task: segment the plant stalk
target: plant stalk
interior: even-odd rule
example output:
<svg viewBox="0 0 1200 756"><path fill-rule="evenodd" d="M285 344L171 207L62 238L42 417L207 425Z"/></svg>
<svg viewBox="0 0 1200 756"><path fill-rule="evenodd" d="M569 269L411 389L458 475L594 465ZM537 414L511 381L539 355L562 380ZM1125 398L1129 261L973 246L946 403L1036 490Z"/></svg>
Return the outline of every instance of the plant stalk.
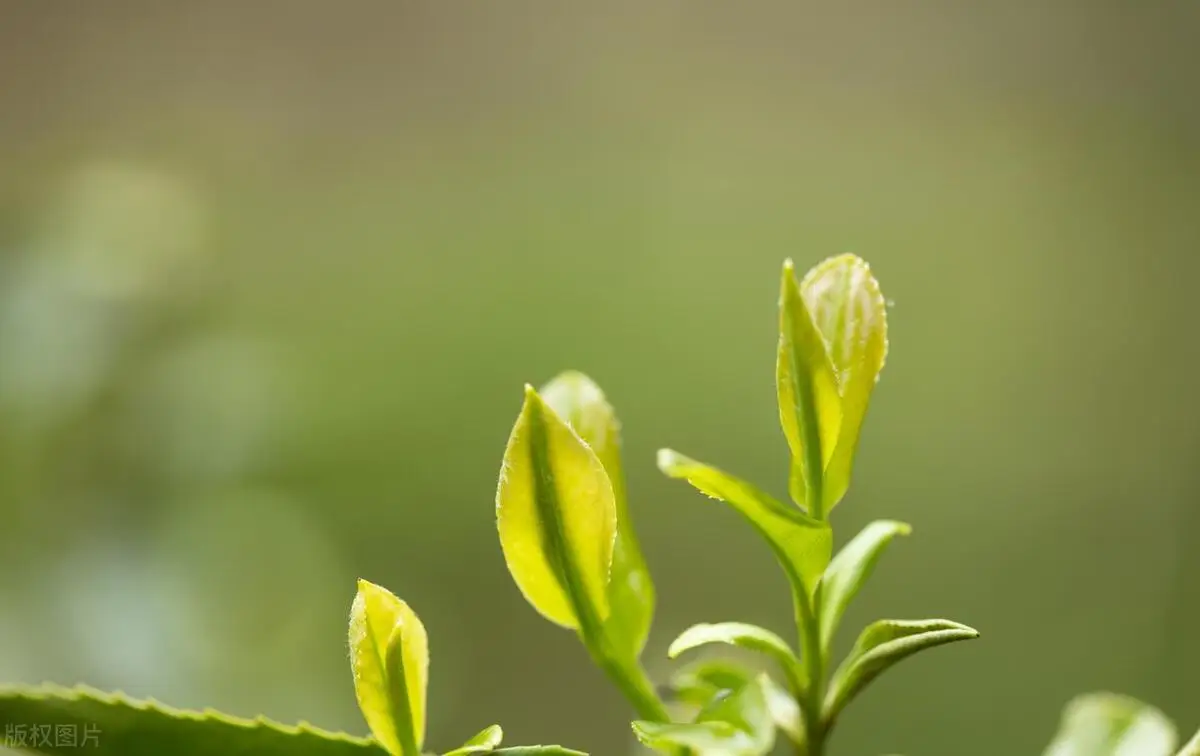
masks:
<svg viewBox="0 0 1200 756"><path fill-rule="evenodd" d="M584 639L595 662L618 688L634 708L640 718L648 721L665 723L670 721L668 713L643 667L637 661L630 664L623 663L601 649L595 649Z"/></svg>
<svg viewBox="0 0 1200 756"><path fill-rule="evenodd" d="M803 712L805 735L804 756L823 756L826 731L823 722L822 711L825 683L824 658L820 644L819 601L812 601L803 593L804 587L793 591L797 626L799 631L806 682L804 689L797 702Z"/></svg>

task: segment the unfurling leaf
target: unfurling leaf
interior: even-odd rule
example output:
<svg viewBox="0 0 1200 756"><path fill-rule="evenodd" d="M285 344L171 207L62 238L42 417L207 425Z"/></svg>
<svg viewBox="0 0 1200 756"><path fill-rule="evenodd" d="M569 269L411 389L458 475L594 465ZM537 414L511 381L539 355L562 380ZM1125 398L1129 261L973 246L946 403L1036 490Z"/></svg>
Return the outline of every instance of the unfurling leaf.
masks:
<svg viewBox="0 0 1200 756"><path fill-rule="evenodd" d="M786 641L771 631L751 624L732 622L713 624L697 624L687 629L673 641L668 650L668 657L673 659L686 652L710 643L724 643L767 654L777 661L789 679L799 679L799 660Z"/></svg>
<svg viewBox="0 0 1200 756"><path fill-rule="evenodd" d="M905 658L922 650L957 641L977 638L980 633L969 627L949 620L932 619L915 621L903 620L883 620L873 623L863 631L854 647L834 674L824 706L824 717L827 722L832 722L848 702L881 673Z"/></svg>
<svg viewBox="0 0 1200 756"><path fill-rule="evenodd" d="M578 630L603 621L609 616L608 583L617 526L615 498L610 480L595 452L527 385L524 405L511 433L504 456L496 500L499 537L508 568L523 595L538 612L556 624Z"/></svg>
<svg viewBox="0 0 1200 756"><path fill-rule="evenodd" d="M897 536L908 535L912 528L904 523L893 521L876 521L871 523L836 554L826 569L822 580L821 647L827 654L838 625L850 602L869 577L884 548Z"/></svg>
<svg viewBox="0 0 1200 756"><path fill-rule="evenodd" d="M419 756L424 737L426 696L428 676L428 651L426 631L419 619L406 603L387 590L364 580L359 580L357 593L351 609L349 632L350 655L356 695L361 711L374 737L394 756Z"/></svg>
<svg viewBox="0 0 1200 756"><path fill-rule="evenodd" d="M812 516L822 520L824 514L823 483L824 470L835 449L841 420L841 409L835 372L830 362L825 342L797 284L792 261L787 259L783 268L780 302L780 329L776 374L780 419L792 456L789 490L794 501L807 509Z"/></svg>
<svg viewBox="0 0 1200 756"><path fill-rule="evenodd" d="M812 595L823 571L829 563L832 547L832 536L828 524L810 518L796 508L779 502L750 484L715 468L702 464L667 448L658 452L658 466L668 477L685 479L701 492L729 504L744 516L769 543L797 591L804 590L808 596Z"/></svg>
<svg viewBox="0 0 1200 756"><path fill-rule="evenodd" d="M636 658L644 647L652 622L655 605L655 589L639 545L630 516L621 456L621 427L614 410L597 384L584 374L568 370L556 377L539 391L544 402L566 421L598 457L608 475L615 499L617 530L613 550L608 592L610 613L605 623L605 633L611 648L623 657Z"/></svg>
<svg viewBox="0 0 1200 756"><path fill-rule="evenodd" d="M492 725L471 738L458 748L443 755L446 756L470 756L474 754L490 754L499 746L503 738L503 731L499 725Z"/></svg>
<svg viewBox="0 0 1200 756"><path fill-rule="evenodd" d="M726 756L761 756L770 752L774 745L774 722L769 711L761 679L754 679L727 695L719 697L701 711L694 722L669 724L638 721L633 723L633 729L640 742L653 749L668 753L675 753L681 748L692 749L699 753Z"/></svg>
<svg viewBox="0 0 1200 756"><path fill-rule="evenodd" d="M780 302L780 332L776 372L780 420L791 451L792 460L789 490L793 499L820 520L844 497L848 488L857 444L871 395L885 361L887 349L886 303L867 263L852 254L827 259L809 271L799 285L790 260L784 263Z"/></svg>
<svg viewBox="0 0 1200 756"><path fill-rule="evenodd" d="M886 303L867 263L856 256L847 254L826 260L810 270L801 283L800 289L805 305L822 337L837 383L837 391L840 398L840 426L836 434L836 446L832 449L822 448L825 459L823 486L823 511L828 512L843 498L849 486L858 439L873 390L885 363L888 346L887 336Z"/></svg>
<svg viewBox="0 0 1200 756"><path fill-rule="evenodd" d="M1174 726L1159 710L1130 697L1107 693L1094 693L1077 697L1066 706L1055 738L1043 756L1171 756L1177 743L1177 734Z"/></svg>
<svg viewBox="0 0 1200 756"><path fill-rule="evenodd" d="M180 710L151 700L135 700L118 693L107 693L84 686L71 688L49 685L27 687L0 687L0 747L8 746L34 753L64 755L86 753L101 756L165 755L176 756L223 756L227 754L253 754L257 756L387 756L375 740L321 730L305 723L290 727L260 717L248 720L211 711ZM32 724L42 728L56 728L34 732Z"/></svg>

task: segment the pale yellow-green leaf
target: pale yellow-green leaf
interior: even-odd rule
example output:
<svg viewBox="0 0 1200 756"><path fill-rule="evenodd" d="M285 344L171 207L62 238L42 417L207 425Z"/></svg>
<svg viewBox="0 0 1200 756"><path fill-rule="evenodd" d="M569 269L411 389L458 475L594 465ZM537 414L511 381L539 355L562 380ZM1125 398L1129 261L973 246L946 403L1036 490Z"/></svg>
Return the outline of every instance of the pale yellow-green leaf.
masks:
<svg viewBox="0 0 1200 756"><path fill-rule="evenodd" d="M1172 756L1178 739L1177 732L1172 722L1159 709L1127 696L1104 692L1084 694L1072 700L1064 709L1058 731L1042 756Z"/></svg>
<svg viewBox="0 0 1200 756"><path fill-rule="evenodd" d="M640 742L651 748L668 753L677 753L680 748L689 749L703 756L762 756L772 750L775 740L775 726L763 687L764 676L759 676L728 695L711 702L697 715L695 722L673 724L638 721L633 723L633 729Z"/></svg>
<svg viewBox="0 0 1200 756"><path fill-rule="evenodd" d="M836 448L841 422L841 404L836 377L827 353L825 343L798 287L792 261L788 259L783 266L780 301L780 320L776 375L780 421L791 452L792 461L789 488L792 498L817 518L824 516L823 473Z"/></svg>
<svg viewBox="0 0 1200 756"><path fill-rule="evenodd" d="M350 655L356 694L361 711L373 735L393 756L418 756L424 739L426 694L428 678L428 644L426 631L418 617L406 603L387 590L364 580L359 580L357 593L351 609L349 632Z"/></svg>
<svg viewBox="0 0 1200 756"><path fill-rule="evenodd" d="M777 727L793 742L799 744L803 743L805 737L802 713L796 700L795 693L784 688L769 677L764 675L761 679L768 708L772 719Z"/></svg>
<svg viewBox="0 0 1200 756"><path fill-rule="evenodd" d="M739 647L765 654L776 660L787 675L794 679L798 673L799 661L790 646L775 633L755 625L737 622L705 623L693 625L680 634L670 645L667 652L669 658L674 659L684 653L708 644L721 643Z"/></svg>
<svg viewBox="0 0 1200 756"><path fill-rule="evenodd" d="M599 386L587 376L577 371L566 371L555 377L539 391L541 397L591 448L602 464L609 478L616 504L617 532L614 544L608 591L610 614L605 623L605 633L611 649L624 657L637 657L644 647L652 622L655 605L655 589L636 536L629 511L621 454L621 426L614 409Z"/></svg>
<svg viewBox="0 0 1200 756"><path fill-rule="evenodd" d="M847 254L829 259L812 268L799 285L803 300L824 343L826 354L832 367L840 400L840 424L834 448L824 448L823 510L829 512L842 498L848 489L859 436L873 390L885 363L888 348L886 305L878 284L866 262L854 255Z"/></svg>
<svg viewBox="0 0 1200 756"><path fill-rule="evenodd" d="M443 755L444 756L472 756L478 754L490 754L499 746L503 738L502 728L498 725L492 725L471 738L458 748Z"/></svg>
<svg viewBox="0 0 1200 756"><path fill-rule="evenodd" d="M617 528L616 505L611 482L595 452L527 385L524 405L511 433L504 456L496 498L499 537L508 568L523 595L536 610L552 622L575 630L586 624L602 622L610 614L607 590Z"/></svg>

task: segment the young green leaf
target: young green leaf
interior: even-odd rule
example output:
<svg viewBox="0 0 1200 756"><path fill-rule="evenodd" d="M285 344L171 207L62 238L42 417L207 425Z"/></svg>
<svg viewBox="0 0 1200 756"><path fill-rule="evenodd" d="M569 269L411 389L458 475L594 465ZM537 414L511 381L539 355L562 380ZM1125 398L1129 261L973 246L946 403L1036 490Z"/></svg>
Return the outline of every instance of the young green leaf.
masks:
<svg viewBox="0 0 1200 756"><path fill-rule="evenodd" d="M825 342L797 284L792 261L786 260L783 267L780 303L780 329L776 373L780 421L792 455L789 490L793 499L817 519L824 519L823 477L824 470L836 447L841 420L841 404L835 372L828 356Z"/></svg>
<svg viewBox="0 0 1200 756"><path fill-rule="evenodd" d="M590 447L550 408L530 386L526 386L525 402L507 443L496 499L499 536L509 570L525 598L541 615L561 626L579 630L601 623L610 614L607 590L617 526L614 493L604 467Z"/></svg>
<svg viewBox="0 0 1200 756"><path fill-rule="evenodd" d="M633 723L633 729L640 742L651 748L668 753L675 753L681 748L692 749L703 754L720 754L724 756L760 756L770 752L774 745L774 724L769 711L761 680L755 678L732 693L719 697L700 712L695 722L672 724L638 721Z"/></svg>
<svg viewBox="0 0 1200 756"><path fill-rule="evenodd" d="M925 649L957 641L977 638L980 633L969 627L949 620L932 619L915 621L895 620L883 620L875 622L863 631L854 647L834 675L825 701L823 715L827 723L832 723L846 704L865 688L868 684L884 671L910 655Z"/></svg>
<svg viewBox="0 0 1200 756"><path fill-rule="evenodd" d="M1077 697L1065 707L1057 734L1043 756L1171 756L1177 743L1177 734L1174 726L1159 710L1130 697L1107 693L1094 693Z"/></svg>
<svg viewBox="0 0 1200 756"><path fill-rule="evenodd" d="M658 454L658 466L668 477L684 479L707 496L726 502L743 515L770 544L796 589L804 588L809 597L815 592L819 578L829 562L832 549L832 536L828 524L809 518L794 507L785 505L749 484L715 468L703 464L668 449L661 449Z"/></svg>
<svg viewBox="0 0 1200 756"><path fill-rule="evenodd" d="M697 624L687 629L671 643L667 653L669 658L673 659L686 652L710 643L724 643L767 654L776 660L790 680L799 682L799 660L787 642L771 631L751 624L732 622L714 624Z"/></svg>
<svg viewBox="0 0 1200 756"><path fill-rule="evenodd" d="M730 660L721 658L713 658L694 663L676 672L671 678L669 688L672 697L678 702L701 707L706 706L719 692L739 689L756 676L757 672Z"/></svg>
<svg viewBox="0 0 1200 756"><path fill-rule="evenodd" d="M500 725L492 725L471 738L458 748L443 755L446 756L469 756L473 754L485 754L492 753L500 744L503 738L503 733Z"/></svg>
<svg viewBox="0 0 1200 756"><path fill-rule="evenodd" d="M609 478L615 499L617 530L613 551L608 593L610 613L605 623L605 633L613 650L624 657L636 658L644 647L652 622L655 605L655 589L636 537L629 511L621 454L621 427L614 410L597 384L584 374L568 370L556 377L539 391L544 402L563 418L593 451L602 464Z"/></svg>
<svg viewBox="0 0 1200 756"><path fill-rule="evenodd" d="M419 756L424 737L426 696L428 676L428 648L425 628L408 605L386 589L360 579L350 615L349 644L356 696L363 715L373 735L394 756Z"/></svg>
<svg viewBox="0 0 1200 756"><path fill-rule="evenodd" d="M701 754L719 754L723 756L739 756L764 753L756 750L753 738L747 733L726 722L660 723L638 720L631 724L638 741L647 747L663 753L674 754L685 748Z"/></svg>
<svg viewBox="0 0 1200 756"><path fill-rule="evenodd" d="M885 547L897 536L909 535L911 527L905 523L885 520L872 522L836 554L824 573L822 581L821 634L821 648L827 655L838 625L850 602L869 577Z"/></svg>
<svg viewBox="0 0 1200 756"><path fill-rule="evenodd" d="M100 756L229 756L233 754L253 754L257 756L388 756L376 741L322 730L305 723L290 727L262 718L244 719L207 710L202 712L176 709L151 700L134 700L119 692L110 694L84 686L69 688L50 685L31 687L0 687L0 731L6 739L1 744L33 753L48 754L94 753Z"/></svg>
<svg viewBox="0 0 1200 756"><path fill-rule="evenodd" d="M873 390L885 363L888 346L885 300L867 262L853 255L848 254L829 259L814 267L803 279L800 289L804 302L816 328L820 332L836 380L840 411L835 448L824 447L826 435L822 434L825 469L823 479L823 511L828 512L843 498L849 486L857 443Z"/></svg>
<svg viewBox="0 0 1200 756"><path fill-rule="evenodd" d="M501 748L491 752L497 756L589 756L587 753L570 749L557 745L537 745L535 746L518 746Z"/></svg>

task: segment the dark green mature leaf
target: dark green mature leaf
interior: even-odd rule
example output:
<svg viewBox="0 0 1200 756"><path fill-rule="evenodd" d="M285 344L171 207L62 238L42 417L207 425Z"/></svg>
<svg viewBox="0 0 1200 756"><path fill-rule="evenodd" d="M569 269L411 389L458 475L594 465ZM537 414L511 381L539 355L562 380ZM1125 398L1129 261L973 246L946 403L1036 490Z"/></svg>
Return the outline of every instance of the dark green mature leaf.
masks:
<svg viewBox="0 0 1200 756"><path fill-rule="evenodd" d="M617 532L613 547L608 590L610 613L603 626L610 648L624 658L633 659L640 655L649 634L655 607L655 589L635 533L630 515L621 455L621 425L613 408L598 385L587 376L577 371L566 371L555 378L539 391L544 402L563 418L597 456L609 478L615 499Z"/></svg>
<svg viewBox="0 0 1200 756"><path fill-rule="evenodd" d="M835 674L825 701L823 716L827 722L832 722L848 702L881 673L905 658L922 650L957 641L977 638L980 634L970 627L948 620L933 619L916 621L898 620L880 620L867 627L860 636L855 646Z"/></svg>
<svg viewBox="0 0 1200 756"><path fill-rule="evenodd" d="M471 738L458 748L445 754L444 756L467 756L490 753L499 746L503 738L502 728L498 725L492 725Z"/></svg>
<svg viewBox="0 0 1200 756"><path fill-rule="evenodd" d="M260 718L243 719L208 710L201 712L176 709L151 700L133 700L120 693L109 694L84 686L72 688L46 685L34 687L0 687L0 730L10 747L46 754L76 754L84 752L101 756L314 756L387 756L385 749L374 740L321 730L306 723L291 727Z"/></svg>
<svg viewBox="0 0 1200 756"><path fill-rule="evenodd" d="M834 452L841 423L841 405L836 376L823 339L796 282L792 260L786 260L783 268L780 301L779 339L776 371L778 402L781 424L791 452L792 460L789 490L794 501L820 520L824 514L822 484L825 467Z"/></svg>
<svg viewBox="0 0 1200 756"><path fill-rule="evenodd" d="M840 621L851 601L869 577L884 549L896 536L907 535L911 532L911 526L901 522L884 520L870 523L835 556L825 571L822 581L822 601L820 621L821 645L823 652L827 654Z"/></svg>
<svg viewBox="0 0 1200 756"><path fill-rule="evenodd" d="M681 654L707 644L722 643L740 647L769 655L777 661L789 679L799 679L799 660L787 642L774 633L761 627L745 623L733 622L713 624L702 623L692 626L686 630L672 642L667 653L669 658L675 659Z"/></svg>
<svg viewBox="0 0 1200 756"><path fill-rule="evenodd" d="M1065 707L1057 734L1043 756L1171 756L1177 742L1177 734L1174 726L1159 710L1130 697L1108 693L1092 693L1075 698Z"/></svg>
<svg viewBox="0 0 1200 756"><path fill-rule="evenodd" d="M720 754L724 756L760 756L770 752L774 745L775 731L761 679L750 681L735 692L719 697L703 709L694 722L669 724L640 721L632 723L635 734L644 745L666 753L675 753L680 748L689 748L705 754Z"/></svg>
<svg viewBox="0 0 1200 756"><path fill-rule="evenodd" d="M670 449L661 449L658 454L658 466L668 477L685 479L702 493L727 503L743 515L771 545L795 588L811 596L823 571L829 563L832 547L832 535L828 524L810 518L794 507L783 504L750 484L722 471L691 459Z"/></svg>

